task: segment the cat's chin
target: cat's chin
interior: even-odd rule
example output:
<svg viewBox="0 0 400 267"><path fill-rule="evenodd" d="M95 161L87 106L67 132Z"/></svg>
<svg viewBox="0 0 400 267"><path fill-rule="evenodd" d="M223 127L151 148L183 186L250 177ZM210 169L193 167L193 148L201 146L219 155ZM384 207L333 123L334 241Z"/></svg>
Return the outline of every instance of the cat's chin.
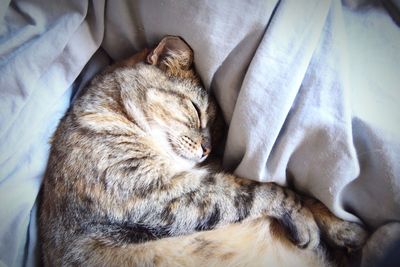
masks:
<svg viewBox="0 0 400 267"><path fill-rule="evenodd" d="M174 170L176 172L180 172L187 171L193 169L199 162L192 160L179 156L178 155L174 161L174 162L173 166L171 166Z"/></svg>
<svg viewBox="0 0 400 267"><path fill-rule="evenodd" d="M179 172L182 171L187 171L192 169L203 162L207 159L208 155L200 157L189 157L185 155L181 155L177 153L174 151L175 152L173 158L174 171L175 170Z"/></svg>
<svg viewBox="0 0 400 267"><path fill-rule="evenodd" d="M199 164L203 162L207 159L208 155L202 156L196 156L190 157L183 155L181 155L179 156L188 161L194 162L193 163L194 165Z"/></svg>
<svg viewBox="0 0 400 267"><path fill-rule="evenodd" d="M198 165L199 163L203 163L208 157L208 155L204 155L206 156L202 156L200 159L200 160L197 161Z"/></svg>

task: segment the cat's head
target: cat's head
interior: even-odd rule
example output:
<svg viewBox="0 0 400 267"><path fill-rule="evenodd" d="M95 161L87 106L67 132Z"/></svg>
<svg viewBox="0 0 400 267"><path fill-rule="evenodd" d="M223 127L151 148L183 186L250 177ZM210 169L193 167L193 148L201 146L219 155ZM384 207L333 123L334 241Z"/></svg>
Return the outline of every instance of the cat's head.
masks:
<svg viewBox="0 0 400 267"><path fill-rule="evenodd" d="M152 50L146 53L145 61L135 65L135 72L129 73L129 69L125 74L127 82L122 82L122 98L128 113L152 138L160 150L165 151L169 155L178 159L195 164L204 161L210 153L212 148L211 131L216 118L217 107L214 101L200 82L193 68L193 51L180 37L167 36Z"/></svg>

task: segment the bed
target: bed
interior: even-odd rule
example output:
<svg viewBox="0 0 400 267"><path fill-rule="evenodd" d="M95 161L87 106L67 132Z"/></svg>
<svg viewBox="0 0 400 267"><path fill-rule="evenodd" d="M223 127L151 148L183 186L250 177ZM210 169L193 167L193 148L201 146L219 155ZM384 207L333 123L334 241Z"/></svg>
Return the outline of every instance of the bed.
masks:
<svg viewBox="0 0 400 267"><path fill-rule="evenodd" d="M2 1L0 8L0 150L0 266L36 266L38 262L37 229L37 199L49 151L49 140L59 121L77 94L95 74L110 62L124 58L146 47L150 47L165 35L179 35L189 43L195 52L195 64L205 86L214 92L229 128L223 163L226 168L243 177L265 182L273 181L282 185L290 185L321 200L337 215L348 220L364 222L373 233L370 242L364 249L362 262L364 266L372 262L400 237L400 54L399 1L349 1L309 0L287 1L282 0L254 1L140 1L71 0L67 1L32 0L28 1Z"/></svg>

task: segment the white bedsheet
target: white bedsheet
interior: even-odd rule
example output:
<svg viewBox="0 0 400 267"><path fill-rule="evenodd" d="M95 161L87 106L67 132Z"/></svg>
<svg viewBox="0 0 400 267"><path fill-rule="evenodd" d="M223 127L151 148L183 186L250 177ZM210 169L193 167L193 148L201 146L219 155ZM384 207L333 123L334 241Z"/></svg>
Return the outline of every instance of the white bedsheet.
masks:
<svg viewBox="0 0 400 267"><path fill-rule="evenodd" d="M45 167L49 148L48 141L58 122L68 107L73 90L107 62L107 57L118 60L155 43L164 35L181 35L195 50L195 63L205 85L214 91L230 126L224 160L225 166L241 176L260 181L274 181L283 185L293 183L297 188L318 198L339 216L351 220L360 219L373 229L383 227L387 222L400 221L400 115L398 106L400 97L400 30L383 9L377 6L360 10L348 10L338 1L303 0L299 1L191 1L184 4L173 1L106 1L4 1L0 9L0 165L0 266L32 266L35 262L36 232L33 209ZM86 75L74 82L81 72Z"/></svg>

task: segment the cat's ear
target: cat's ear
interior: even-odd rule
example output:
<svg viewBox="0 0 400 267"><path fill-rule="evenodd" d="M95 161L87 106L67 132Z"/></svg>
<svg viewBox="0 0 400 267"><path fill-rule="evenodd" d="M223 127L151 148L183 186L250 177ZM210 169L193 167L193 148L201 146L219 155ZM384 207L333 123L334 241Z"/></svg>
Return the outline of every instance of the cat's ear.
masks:
<svg viewBox="0 0 400 267"><path fill-rule="evenodd" d="M175 36L165 36L160 42L148 55L146 59L146 63L157 66L163 70L168 72L171 74L179 74L180 71L187 71L191 69L193 64L193 51L185 41L179 37Z"/></svg>

